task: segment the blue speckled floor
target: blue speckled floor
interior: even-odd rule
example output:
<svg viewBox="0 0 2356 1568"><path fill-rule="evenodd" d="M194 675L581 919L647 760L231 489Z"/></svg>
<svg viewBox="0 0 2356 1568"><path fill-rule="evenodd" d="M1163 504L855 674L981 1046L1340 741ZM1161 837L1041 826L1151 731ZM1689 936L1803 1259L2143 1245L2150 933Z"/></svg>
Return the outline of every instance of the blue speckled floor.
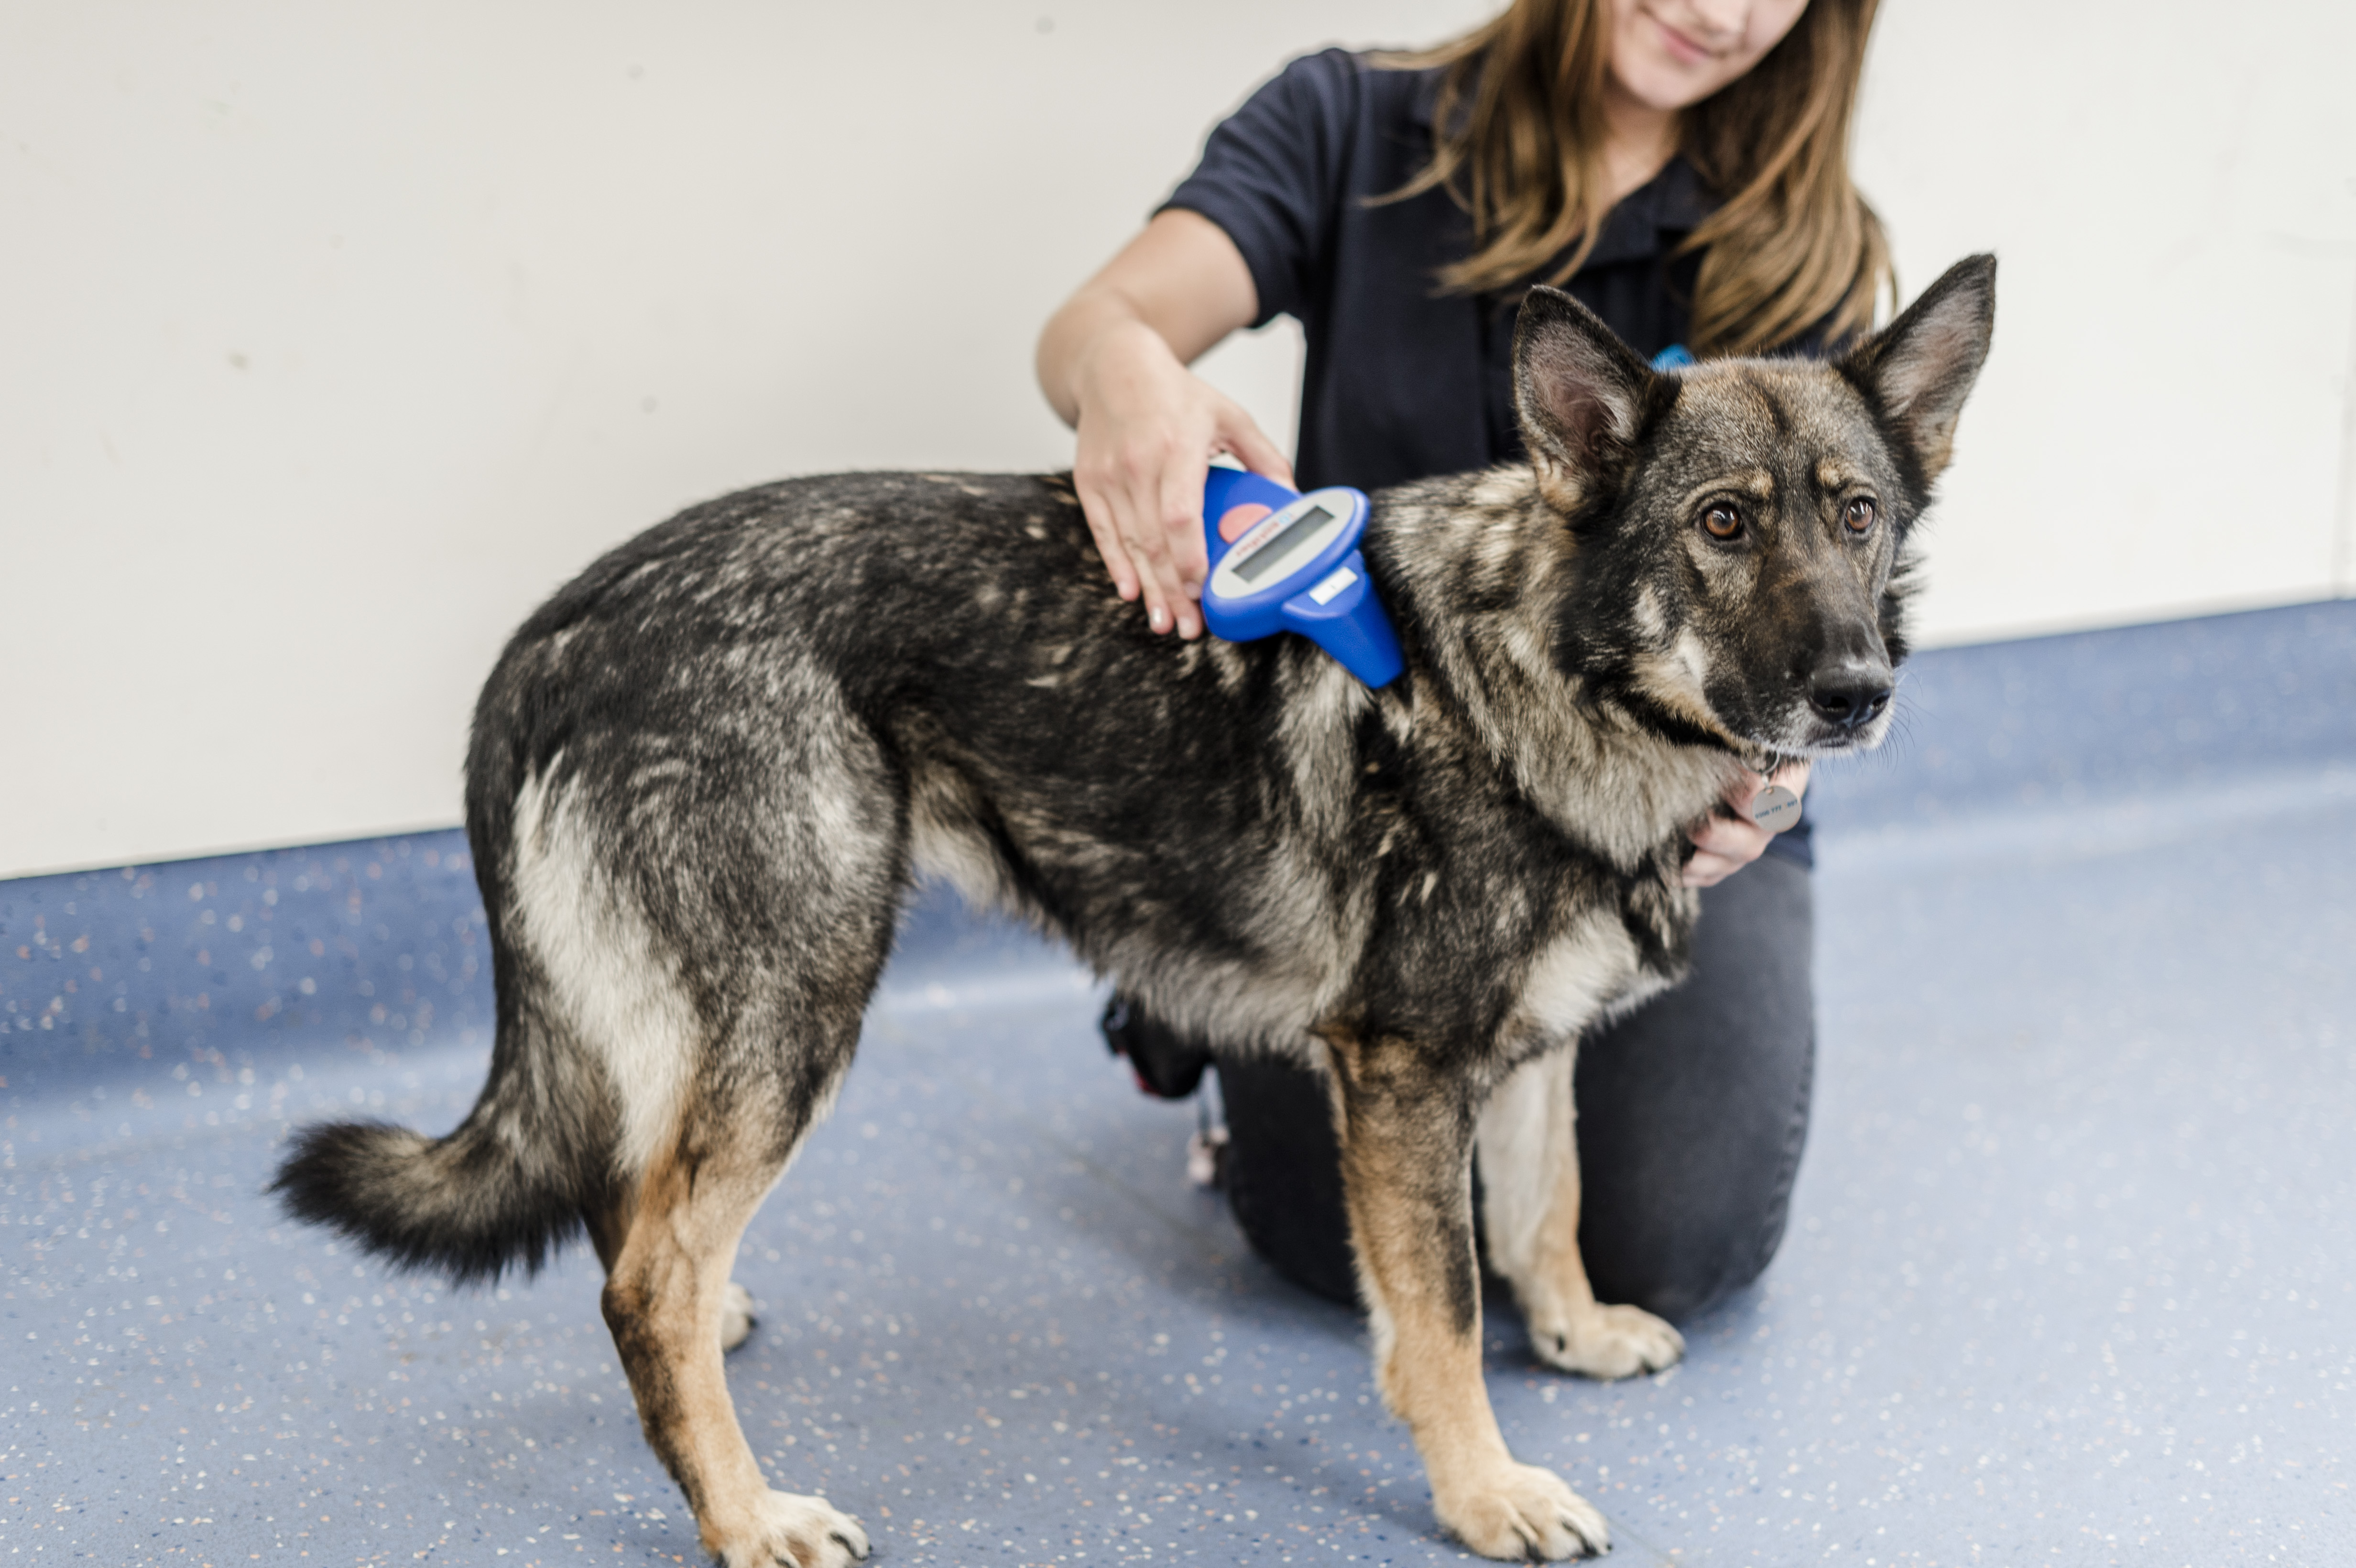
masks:
<svg viewBox="0 0 2356 1568"><path fill-rule="evenodd" d="M1491 1301L1492 1392L1517 1452L1558 1466L1612 1516L1622 1563L2139 1564L2356 1562L2356 603L1932 654L1912 673L1908 737L1894 752L1822 782L1819 1109L1787 1243L1759 1289L1690 1329L1690 1360L1663 1377L1607 1388L1534 1371L1508 1304ZM0 884L0 1552L14 1562L645 1563L701 1560L684 1507L640 1441L582 1253L532 1284L477 1295L396 1278L277 1215L259 1194L287 1123L351 1105L446 1127L479 1083L490 1000L463 842L445 834ZM1055 954L933 901L913 920L839 1109L755 1226L739 1268L764 1321L730 1366L740 1413L776 1479L859 1512L889 1563L1451 1562L1404 1433L1373 1404L1357 1323L1275 1281L1180 1170L1194 1110L1141 1099L1094 1037L1095 992Z"/></svg>

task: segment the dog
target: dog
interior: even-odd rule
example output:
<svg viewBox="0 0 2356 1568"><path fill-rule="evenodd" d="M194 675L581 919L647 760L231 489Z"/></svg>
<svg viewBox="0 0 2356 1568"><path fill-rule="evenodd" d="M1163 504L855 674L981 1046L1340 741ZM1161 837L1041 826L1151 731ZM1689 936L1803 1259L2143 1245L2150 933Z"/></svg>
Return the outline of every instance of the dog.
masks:
<svg viewBox="0 0 2356 1568"><path fill-rule="evenodd" d="M1953 267L1889 326L1831 361L1743 358L1656 373L1567 293L1533 289L1516 325L1514 384L1528 461L1376 494L1363 549L1406 651L1404 677L1376 692L1301 638L1175 644L1152 636L1105 584L1069 476L858 475L790 480L697 506L605 555L532 615L505 649L475 712L466 815L491 940L498 1029L487 1083L465 1123L440 1141L381 1123L317 1125L298 1135L276 1184L294 1215L337 1227L390 1261L473 1282L538 1265L584 1228L607 1274L601 1300L648 1438L692 1506L704 1547L731 1567L828 1568L869 1555L862 1525L821 1499L771 1490L734 1419L721 1358L749 1329L749 1299L728 1277L742 1231L841 1086L906 896L920 871L1036 923L1160 1017L1194 1033L1312 1062L1328 1078L1378 1389L1419 1445L1441 1526L1487 1557L1558 1559L1608 1549L1604 1520L1554 1474L1509 1455L1484 1391L1470 1166L1481 1151L1490 1258L1516 1291L1539 1356L1564 1369L1612 1377L1667 1365L1683 1349L1668 1324L1595 1299L1580 1262L1569 1047L1584 1028L1676 982L1697 908L1679 880L1687 837L1749 768L1870 748L1889 728L1912 557L1909 547L1992 336L1995 262L1981 255Z"/></svg>

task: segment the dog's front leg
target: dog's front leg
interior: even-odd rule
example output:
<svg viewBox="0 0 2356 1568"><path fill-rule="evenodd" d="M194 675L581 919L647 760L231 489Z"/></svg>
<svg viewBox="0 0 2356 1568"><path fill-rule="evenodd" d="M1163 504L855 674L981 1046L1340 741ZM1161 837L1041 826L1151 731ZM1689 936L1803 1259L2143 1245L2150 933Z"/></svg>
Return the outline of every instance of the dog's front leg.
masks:
<svg viewBox="0 0 2356 1568"><path fill-rule="evenodd" d="M1608 1550L1608 1531L1601 1515L1548 1470L1515 1462L1506 1448L1486 1393L1482 1363L1480 1293L1472 1227L1470 1166L1474 1113L1468 1084L1410 1041L1336 1036L1328 1040L1347 1209L1364 1296L1370 1306L1377 1384L1388 1407L1408 1424L1424 1462L1440 1522L1474 1550L1491 1558L1558 1560Z"/></svg>
<svg viewBox="0 0 2356 1568"><path fill-rule="evenodd" d="M1567 1049L1525 1062L1495 1091L1479 1115L1477 1139L1483 1190L1483 1219L1492 1264L1515 1288L1534 1349L1555 1367L1601 1379L1615 1379L1662 1370L1682 1358L1685 1342L1665 1320L1634 1306L1600 1304L1593 1295L1579 1244L1581 1186L1573 1093L1575 1052Z"/></svg>

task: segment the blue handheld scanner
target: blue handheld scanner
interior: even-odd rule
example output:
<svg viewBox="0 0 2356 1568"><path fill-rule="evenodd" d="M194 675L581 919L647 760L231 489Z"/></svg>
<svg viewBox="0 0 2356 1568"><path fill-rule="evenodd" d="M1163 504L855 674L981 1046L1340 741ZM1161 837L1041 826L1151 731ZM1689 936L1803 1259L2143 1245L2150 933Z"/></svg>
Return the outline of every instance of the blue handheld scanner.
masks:
<svg viewBox="0 0 2356 1568"><path fill-rule="evenodd" d="M1395 632L1372 584L1359 546L1368 514L1367 498L1358 490L1335 485L1303 495L1255 474L1215 465L1205 485L1204 516L1210 568L1200 603L1210 632L1231 643L1256 640L1287 629L1306 635L1373 689L1386 686L1401 673L1404 663Z"/></svg>

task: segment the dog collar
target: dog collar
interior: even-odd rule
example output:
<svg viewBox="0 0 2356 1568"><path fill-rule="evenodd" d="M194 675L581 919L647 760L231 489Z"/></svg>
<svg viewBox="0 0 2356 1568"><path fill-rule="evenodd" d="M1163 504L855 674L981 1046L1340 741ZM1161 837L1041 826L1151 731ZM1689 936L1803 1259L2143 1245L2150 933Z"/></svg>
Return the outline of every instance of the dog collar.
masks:
<svg viewBox="0 0 2356 1568"><path fill-rule="evenodd" d="M1385 687L1402 672L1403 659L1395 632L1373 584L1359 547L1370 507L1364 493L1337 485L1302 494L1247 471L1214 466L1206 480L1203 512L1210 568L1200 603L1210 632L1228 642L1252 641L1289 629L1310 638L1371 688Z"/></svg>

